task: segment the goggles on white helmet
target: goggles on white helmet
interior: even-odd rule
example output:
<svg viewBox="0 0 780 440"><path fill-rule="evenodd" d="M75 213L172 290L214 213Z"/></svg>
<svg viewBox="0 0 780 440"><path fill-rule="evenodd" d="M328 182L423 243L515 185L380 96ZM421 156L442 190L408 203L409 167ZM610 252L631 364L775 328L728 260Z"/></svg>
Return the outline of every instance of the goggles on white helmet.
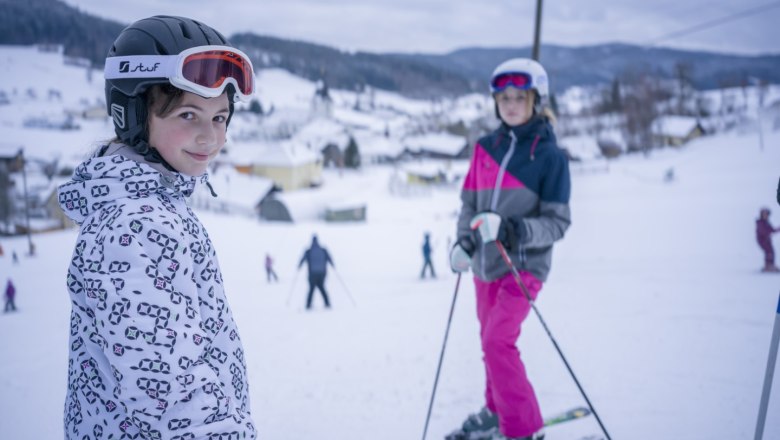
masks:
<svg viewBox="0 0 780 440"><path fill-rule="evenodd" d="M254 75L251 60L241 51L233 47L216 45L192 47L176 55L135 55L110 57L106 59L104 72L106 79L166 78L176 87L196 94L205 98L221 96L228 84L232 84L235 92L233 96L234 101L248 101L254 92Z"/></svg>
<svg viewBox="0 0 780 440"><path fill-rule="evenodd" d="M514 87L518 89L524 90L535 89L541 100L547 98L549 91L548 77L546 71L539 62L526 58L512 58L498 65L491 76L490 84L489 85L491 94L495 94L509 87Z"/></svg>

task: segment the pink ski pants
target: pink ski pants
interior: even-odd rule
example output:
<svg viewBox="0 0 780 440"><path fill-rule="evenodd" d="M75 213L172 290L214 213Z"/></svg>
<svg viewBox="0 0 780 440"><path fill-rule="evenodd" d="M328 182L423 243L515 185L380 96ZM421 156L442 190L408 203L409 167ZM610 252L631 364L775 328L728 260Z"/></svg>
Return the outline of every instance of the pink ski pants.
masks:
<svg viewBox="0 0 780 440"><path fill-rule="evenodd" d="M486 372L486 406L499 416L499 429L506 437L520 437L530 435L542 428L543 420L533 388L527 377L525 368L516 345L521 329L521 325L530 312L531 307L511 273L499 279L488 283L475 277L477 301L477 312L481 327L481 341ZM521 271L520 276L534 300L542 287L542 282L529 273Z"/></svg>

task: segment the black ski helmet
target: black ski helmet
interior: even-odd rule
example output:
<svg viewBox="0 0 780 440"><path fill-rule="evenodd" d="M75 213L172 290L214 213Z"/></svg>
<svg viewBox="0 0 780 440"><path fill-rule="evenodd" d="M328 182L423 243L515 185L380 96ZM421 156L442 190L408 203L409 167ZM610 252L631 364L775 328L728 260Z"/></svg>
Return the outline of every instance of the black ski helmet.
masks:
<svg viewBox="0 0 780 440"><path fill-rule="evenodd" d="M139 20L126 27L115 40L106 57L142 55L176 55L190 48L212 45L232 46L223 35L214 29L200 22L184 17L159 15ZM148 78L106 79L105 84L106 103L108 114L112 117L116 134L123 143L133 147L145 156L151 153L148 143L146 128L148 110L143 95L150 86L157 84L170 84L167 77L146 77ZM233 99L233 85L227 88L229 99L229 122L234 110Z"/></svg>

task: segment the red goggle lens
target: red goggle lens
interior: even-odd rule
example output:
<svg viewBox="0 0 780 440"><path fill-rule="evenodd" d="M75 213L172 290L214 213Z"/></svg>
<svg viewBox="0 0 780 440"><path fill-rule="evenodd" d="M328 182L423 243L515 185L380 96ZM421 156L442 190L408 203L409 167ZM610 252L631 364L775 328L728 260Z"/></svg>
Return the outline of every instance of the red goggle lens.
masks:
<svg viewBox="0 0 780 440"><path fill-rule="evenodd" d="M530 89L532 81L529 75L524 73L507 73L496 76L491 83L494 93L501 91L510 86L523 90Z"/></svg>

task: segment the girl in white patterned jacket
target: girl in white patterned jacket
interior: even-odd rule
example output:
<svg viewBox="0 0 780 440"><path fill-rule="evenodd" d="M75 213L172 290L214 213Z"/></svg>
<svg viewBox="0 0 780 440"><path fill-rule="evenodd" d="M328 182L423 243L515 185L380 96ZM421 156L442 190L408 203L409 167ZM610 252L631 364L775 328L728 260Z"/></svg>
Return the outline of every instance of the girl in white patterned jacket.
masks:
<svg viewBox="0 0 780 440"><path fill-rule="evenodd" d="M223 147L234 101L249 98L254 88L252 64L244 54L229 45L222 35L204 24L182 17L156 16L135 22L121 32L110 50L105 64L107 109L113 117L117 139L101 148L75 170L73 179L59 188L59 203L67 214L81 227L66 279L72 303L67 391L64 417L65 439L133 438L138 439L251 439L257 436L251 416L244 350L223 289L222 279L214 248L205 229L185 201L197 184L207 184L207 166Z"/></svg>

